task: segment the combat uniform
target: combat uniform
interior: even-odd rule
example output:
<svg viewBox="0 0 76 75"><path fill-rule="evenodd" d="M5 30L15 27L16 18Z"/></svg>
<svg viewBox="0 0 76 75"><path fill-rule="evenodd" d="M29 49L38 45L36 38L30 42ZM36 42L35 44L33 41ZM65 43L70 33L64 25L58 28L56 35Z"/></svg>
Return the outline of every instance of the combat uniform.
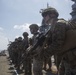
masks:
<svg viewBox="0 0 76 75"><path fill-rule="evenodd" d="M59 19L61 20L57 19L55 22L55 24L51 25L51 38L50 39L52 40L50 45L49 46L46 51L47 55L54 55L60 53L64 55L62 55L62 59L61 62L62 60L61 65L62 65L64 69L63 74L60 74L60 71L59 74L62 75L76 75L76 51L74 49L76 48L69 50L71 51L67 51L66 53L65 48L63 52L63 49L64 48L62 48L65 43L67 33L66 35L66 32L72 28L68 25L67 25L65 20L63 19ZM65 54L64 52L65 50ZM49 36L50 36L50 35L49 34Z"/></svg>
<svg viewBox="0 0 76 75"><path fill-rule="evenodd" d="M44 59L43 66L44 71L45 70L51 70L52 63L51 58L51 57L46 58L46 56L43 56L43 61ZM44 21L42 21L42 26L40 26L40 33L45 34L51 27L51 25L46 25ZM49 68L47 69L46 66L48 63ZM45 53L44 55L47 55L45 54L47 53L43 51L43 53Z"/></svg>
<svg viewBox="0 0 76 75"><path fill-rule="evenodd" d="M33 56L33 71L34 75L42 75L42 68L43 62L41 58L39 53L40 51L40 47L39 47L35 50L37 51ZM33 39L33 44L34 46L37 41L38 40L37 37L39 33L38 32L38 25L36 24L32 24L31 26L30 24L30 28L29 26L31 33L33 34L32 41Z"/></svg>
<svg viewBox="0 0 76 75"><path fill-rule="evenodd" d="M50 7L42 10L42 15L44 19L43 21L45 23L48 25L50 24L51 25L50 33L48 35L50 38L47 39L50 39L49 43L50 42L45 52L46 52L46 55L45 56L51 57L50 56L55 55L55 62L56 62L56 65L59 65L61 61L61 58L58 56L59 54L58 53L53 53L54 51L57 52L60 51L60 47L61 47L61 45L63 45L65 39L65 31L67 30L65 28L66 27L66 24L64 19L59 20L57 17L60 15L58 14L57 10L55 8ZM60 58L59 60L58 58ZM56 66L59 67L59 66ZM61 22L61 21L63 21ZM51 51L51 50L53 50ZM51 55L49 56L49 55ZM61 56L63 56L61 55ZM57 58L57 57L59 57ZM63 22L63 23L62 22ZM47 41L48 42L48 41ZM56 62L57 61L57 62ZM58 63L57 62L58 62Z"/></svg>
<svg viewBox="0 0 76 75"><path fill-rule="evenodd" d="M64 69L64 75L76 75L76 46L74 48L70 48L69 50L64 52L63 57L60 65L60 69ZM68 23L67 23L68 25L67 26L70 26L67 28L67 30L71 30L72 29L72 30L76 30L76 22L73 21L71 21L70 22L68 21ZM73 41L73 39L69 41ZM63 72L60 70L60 72ZM74 39L74 41L76 40ZM60 75L62 75L62 73ZM73 36L74 34L72 35ZM62 65L62 64L64 64ZM71 36L70 36L71 37ZM75 44L75 43L74 44ZM63 65L64 65L64 66Z"/></svg>
<svg viewBox="0 0 76 75"><path fill-rule="evenodd" d="M31 75L31 59L27 57L24 61L23 63L23 67L25 71L24 75ZM23 47L23 55L25 53L26 55L26 50L29 46L28 39L28 34L29 33L25 32L23 34L24 39L23 40L23 45L22 43ZM26 56L22 57L25 58L25 57Z"/></svg>

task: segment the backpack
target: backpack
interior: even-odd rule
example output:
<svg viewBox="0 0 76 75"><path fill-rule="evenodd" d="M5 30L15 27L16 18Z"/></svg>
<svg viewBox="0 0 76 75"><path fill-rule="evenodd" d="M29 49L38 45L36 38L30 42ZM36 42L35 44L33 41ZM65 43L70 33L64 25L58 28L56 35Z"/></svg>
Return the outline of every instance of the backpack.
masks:
<svg viewBox="0 0 76 75"><path fill-rule="evenodd" d="M68 22L67 24L69 25L69 28L66 32L66 37L64 45L62 47L62 51L64 51L65 52L74 48L76 48L76 23L72 22Z"/></svg>

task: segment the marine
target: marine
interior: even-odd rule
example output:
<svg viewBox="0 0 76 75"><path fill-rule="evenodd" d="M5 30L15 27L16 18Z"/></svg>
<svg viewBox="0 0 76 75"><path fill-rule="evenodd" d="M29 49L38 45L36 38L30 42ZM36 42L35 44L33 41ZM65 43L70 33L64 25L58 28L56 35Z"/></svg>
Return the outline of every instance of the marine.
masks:
<svg viewBox="0 0 76 75"><path fill-rule="evenodd" d="M42 75L42 68L43 62L39 54L40 52L40 50L38 46L37 49L36 49L34 54L33 57L33 71L34 75ZM39 34L38 29L39 31L39 26L36 24L32 24L29 26L31 34L33 34L32 40L33 42L33 46L37 41L38 40L37 37Z"/></svg>
<svg viewBox="0 0 76 75"><path fill-rule="evenodd" d="M27 57L28 58L23 61L23 65L24 71L25 69L24 75L32 75L31 66L31 59ZM22 32L24 33L22 34L24 38L23 41L22 46L23 44L23 55L25 53L26 55L26 51L29 46L29 40L28 35L30 35L26 32ZM26 56L23 56L23 60L25 57Z"/></svg>
<svg viewBox="0 0 76 75"><path fill-rule="evenodd" d="M43 18L42 21L42 26L40 28L40 32L44 33L48 31L50 28L51 30L52 31L54 23L57 19L57 18L59 15L59 14L56 9L52 8L53 7L49 7L47 8L42 10L41 14ZM47 39L44 49L45 47L44 52L44 56L45 58L43 59L47 59L45 62L49 60L48 64L49 66L49 70L51 70L51 73L53 71L52 66L52 64L56 64L53 66L57 66L57 63L55 63L56 61L56 57L55 58L55 62L52 62L51 58L52 60L51 56L46 56L48 55L46 51L46 48L50 46L49 45L52 41L52 34L51 31L49 35L48 38L49 36L48 41ZM56 72L57 74L57 70L56 68ZM53 55L56 56L55 54ZM58 61L58 60L57 59L57 61Z"/></svg>
<svg viewBox="0 0 76 75"><path fill-rule="evenodd" d="M64 54L60 57L63 57L60 59L59 66L59 73L57 74L62 75L76 75L76 59L75 61L76 55L76 47L75 49L76 45L75 44L73 45L72 46L71 42L73 43L75 41L70 41L68 44L68 40L67 42L68 38L70 39L71 38L67 36L70 36L71 32L72 32L74 36L74 31L73 33L74 30L69 26L71 25L67 24L67 21L63 19L58 19L58 15L59 15L56 9L51 7L48 8L47 8L42 11L42 15L46 24L51 25L51 31L49 35L50 36L52 37L48 38L51 40L49 45L46 49L46 52L47 56L52 56L53 55ZM63 65L64 70L62 71L63 73L60 72L60 69ZM68 49L71 49L69 51L65 51ZM72 38L74 38L73 36Z"/></svg>

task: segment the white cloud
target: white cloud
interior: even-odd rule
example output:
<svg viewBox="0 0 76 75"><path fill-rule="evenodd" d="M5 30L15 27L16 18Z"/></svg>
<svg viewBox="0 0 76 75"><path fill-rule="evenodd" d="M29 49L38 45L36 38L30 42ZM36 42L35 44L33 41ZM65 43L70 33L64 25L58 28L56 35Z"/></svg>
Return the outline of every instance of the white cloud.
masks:
<svg viewBox="0 0 76 75"><path fill-rule="evenodd" d="M7 39L2 31L4 30L2 29L4 28L0 27L0 51L4 49L7 49L8 39Z"/></svg>
<svg viewBox="0 0 76 75"><path fill-rule="evenodd" d="M22 25L16 25L15 24L14 29L18 29L22 31L28 31L29 29L29 25L31 24L26 23Z"/></svg>
<svg viewBox="0 0 76 75"><path fill-rule="evenodd" d="M7 49L8 41L7 37L5 37L3 33L0 32L0 50Z"/></svg>
<svg viewBox="0 0 76 75"><path fill-rule="evenodd" d="M31 24L25 23L22 25L16 25L15 24L14 29L24 32L28 32L29 35L32 35L30 34L29 25ZM19 37L17 34L16 37Z"/></svg>
<svg viewBox="0 0 76 75"><path fill-rule="evenodd" d="M70 0L65 0L67 2Z"/></svg>
<svg viewBox="0 0 76 75"><path fill-rule="evenodd" d="M32 36L30 32L29 26L32 24L26 23L25 23L21 25L16 25L15 24L14 29L21 31L20 30L24 32L28 32L30 38ZM38 22L37 24L40 26L40 24ZM15 37L20 37L18 35Z"/></svg>
<svg viewBox="0 0 76 75"><path fill-rule="evenodd" d="M20 35L16 35L15 38L18 38L19 36Z"/></svg>
<svg viewBox="0 0 76 75"><path fill-rule="evenodd" d="M70 0L63 0L69 4L73 2Z"/></svg>
<svg viewBox="0 0 76 75"><path fill-rule="evenodd" d="M0 28L1 32L3 29L1 26Z"/></svg>

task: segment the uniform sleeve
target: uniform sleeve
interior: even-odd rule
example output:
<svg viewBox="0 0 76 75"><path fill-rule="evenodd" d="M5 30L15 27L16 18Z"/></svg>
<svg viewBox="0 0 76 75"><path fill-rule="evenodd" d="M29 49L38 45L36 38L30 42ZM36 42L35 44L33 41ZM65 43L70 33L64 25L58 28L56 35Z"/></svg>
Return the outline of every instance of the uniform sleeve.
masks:
<svg viewBox="0 0 76 75"><path fill-rule="evenodd" d="M52 33L52 41L51 46L50 44L48 51L47 49L48 53L52 54L50 55L56 54L61 51L62 45L63 45L65 41L65 38L66 34L65 36L66 29L65 28L66 24L64 23L62 23L58 22L57 24L56 22L54 29Z"/></svg>

